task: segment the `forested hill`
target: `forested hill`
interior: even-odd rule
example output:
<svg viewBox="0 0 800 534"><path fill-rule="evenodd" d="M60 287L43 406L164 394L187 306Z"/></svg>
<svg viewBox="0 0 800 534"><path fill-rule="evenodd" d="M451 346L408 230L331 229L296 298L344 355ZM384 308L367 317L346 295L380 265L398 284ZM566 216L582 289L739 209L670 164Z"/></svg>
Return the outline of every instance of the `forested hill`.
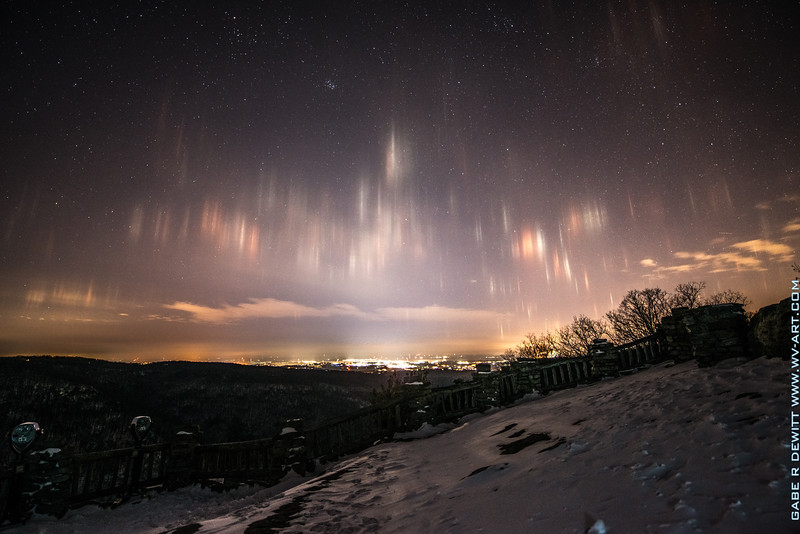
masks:
<svg viewBox="0 0 800 534"><path fill-rule="evenodd" d="M302 418L308 424L344 414L369 404L373 390L387 383L388 376L383 374L227 364L171 361L142 365L73 357L0 357L0 433L7 435L14 426L25 421L37 421L45 431L45 445L83 452L112 449L132 445L127 426L135 415L149 415L155 423L150 442L167 440L178 428L197 424L203 432L203 441L207 443L253 439L273 436L278 422L292 418ZM7 464L11 455L8 446L2 446L2 464Z"/></svg>

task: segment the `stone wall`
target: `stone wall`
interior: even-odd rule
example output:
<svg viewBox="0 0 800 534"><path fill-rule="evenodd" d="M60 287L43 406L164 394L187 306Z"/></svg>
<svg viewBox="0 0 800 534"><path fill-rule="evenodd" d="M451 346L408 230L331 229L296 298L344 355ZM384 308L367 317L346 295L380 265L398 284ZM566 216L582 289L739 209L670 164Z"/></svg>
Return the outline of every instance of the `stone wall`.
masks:
<svg viewBox="0 0 800 534"><path fill-rule="evenodd" d="M612 343L605 339L597 339L593 344L590 350L595 375L599 377L613 377L618 376L621 369L621 360L619 352Z"/></svg>
<svg viewBox="0 0 800 534"><path fill-rule="evenodd" d="M665 338L668 355L676 361L687 361L694 358L700 367L709 367L727 358L752 356L748 341L748 323L741 304L732 304L709 305L696 308L677 308L672 310L672 315L664 318L661 324L662 333Z"/></svg>
<svg viewBox="0 0 800 534"><path fill-rule="evenodd" d="M72 471L69 457L65 457L60 449L48 449L40 451L36 451L26 455L17 465L17 478L15 483L20 485L18 494L10 497L8 515L12 520L23 521L35 513L55 516L60 518L66 513L69 507L70 485Z"/></svg>
<svg viewBox="0 0 800 534"><path fill-rule="evenodd" d="M787 298L775 304L761 308L750 320L750 330L748 339L751 352L756 357L777 357L788 360L791 355L791 320L792 316L791 307L791 299Z"/></svg>
<svg viewBox="0 0 800 534"><path fill-rule="evenodd" d="M660 327L660 331L664 337L666 348L670 358L677 362L682 362L691 360L694 356L694 351L691 339L691 330L683 323L683 319L692 311L688 308L676 308L672 310L672 315L663 318Z"/></svg>
<svg viewBox="0 0 800 534"><path fill-rule="evenodd" d="M544 387L541 370L541 361L534 359L520 359L511 363L510 367L516 378L517 386L521 392L526 393L536 391L542 391Z"/></svg>

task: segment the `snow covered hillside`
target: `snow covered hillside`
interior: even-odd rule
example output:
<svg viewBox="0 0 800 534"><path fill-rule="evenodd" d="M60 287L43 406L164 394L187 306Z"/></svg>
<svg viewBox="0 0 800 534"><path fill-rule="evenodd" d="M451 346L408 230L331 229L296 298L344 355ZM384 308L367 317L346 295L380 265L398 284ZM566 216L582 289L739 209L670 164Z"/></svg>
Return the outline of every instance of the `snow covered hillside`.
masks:
<svg viewBox="0 0 800 534"><path fill-rule="evenodd" d="M713 368L699 369L694 362L677 365L666 363L632 375L520 402L517 406L465 418L461 425L422 430L441 431L427 438L379 444L326 469L326 473L285 490L300 477L287 481L283 488L246 488L223 495L194 487L126 504L110 511L88 506L72 511L62 520L36 516L18 529L28 532L201 533L334 532L443 533L476 532L499 533L563 532L586 533L791 532L787 465L789 458L789 362L763 359L751 361L729 360Z"/></svg>

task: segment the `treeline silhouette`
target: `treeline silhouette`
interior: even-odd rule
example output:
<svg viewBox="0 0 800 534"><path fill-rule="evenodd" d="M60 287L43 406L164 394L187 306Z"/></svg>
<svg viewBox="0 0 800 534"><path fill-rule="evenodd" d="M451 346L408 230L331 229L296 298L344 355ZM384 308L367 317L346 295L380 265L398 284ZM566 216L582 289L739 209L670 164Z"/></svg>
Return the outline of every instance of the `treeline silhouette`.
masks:
<svg viewBox="0 0 800 534"><path fill-rule="evenodd" d="M568 357L578 357L587 355L594 339L608 338L618 345L628 343L657 333L662 318L671 314L672 309L681 307L692 308L712 304L738 303L745 307L750 304L750 299L738 291L729 289L712 294L708 298L704 296L705 282L692 281L677 285L672 294L658 287L630 290L615 309L608 312L600 319L594 319L584 315L574 317L571 323L553 332L529 333L516 347L507 349L504 356L508 361L520 358L543 358L555 356Z"/></svg>

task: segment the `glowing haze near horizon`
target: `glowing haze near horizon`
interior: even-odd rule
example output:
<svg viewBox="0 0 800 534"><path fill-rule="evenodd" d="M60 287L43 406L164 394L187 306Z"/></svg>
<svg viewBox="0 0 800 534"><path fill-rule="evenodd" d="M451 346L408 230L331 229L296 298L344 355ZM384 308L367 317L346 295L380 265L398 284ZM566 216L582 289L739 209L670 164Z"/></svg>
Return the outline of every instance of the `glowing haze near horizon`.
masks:
<svg viewBox="0 0 800 534"><path fill-rule="evenodd" d="M0 354L72 354L124 359L299 358L499 353L526 334L564 326L581 313L597 318L617 305L628 289L706 281L708 294L732 287L753 299L752 310L787 296L800 233L797 16L771 2L612 2L453 3L386 5L372 2L310 7L301 2L78 2L61 5L9 2L3 4L2 79Z"/></svg>

